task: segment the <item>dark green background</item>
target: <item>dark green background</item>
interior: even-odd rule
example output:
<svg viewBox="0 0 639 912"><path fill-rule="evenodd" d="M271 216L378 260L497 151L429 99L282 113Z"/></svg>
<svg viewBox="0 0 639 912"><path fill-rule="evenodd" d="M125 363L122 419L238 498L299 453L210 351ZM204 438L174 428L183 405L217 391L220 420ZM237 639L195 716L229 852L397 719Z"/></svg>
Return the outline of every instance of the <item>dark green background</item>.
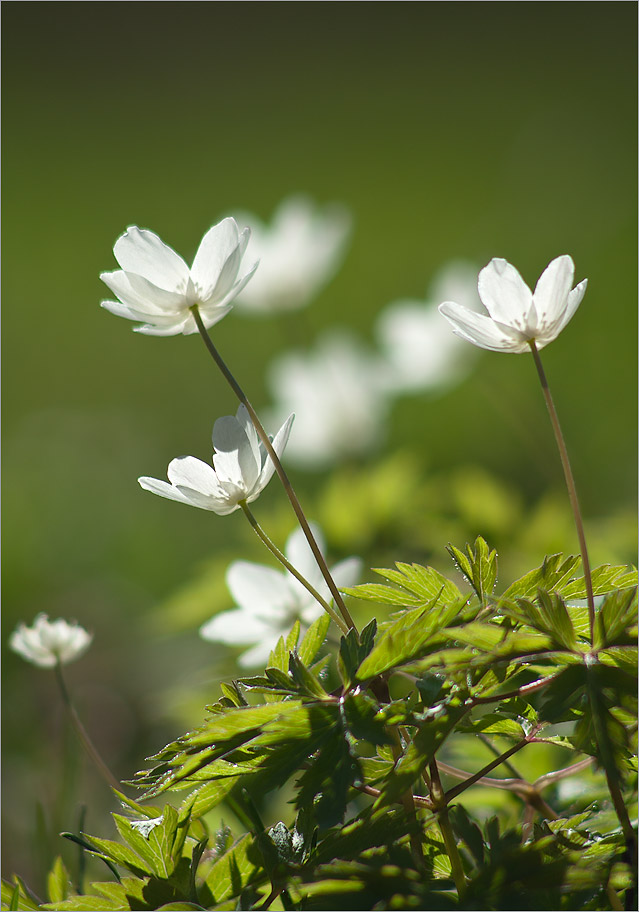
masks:
<svg viewBox="0 0 639 912"><path fill-rule="evenodd" d="M4 643L16 622L38 613L77 618L96 633L96 645L68 674L89 727L119 775L126 776L176 731L176 714L193 726L201 717L179 688L216 679L209 646L198 641L192 625L180 647L154 623L155 609L217 548L244 554L246 536L238 514L225 519L168 504L139 490L135 479L143 473L163 477L169 459L185 452L207 459L212 421L237 407L195 337L145 338L97 306L106 293L98 273L115 268L111 245L129 223L151 228L189 260L207 228L230 210L246 208L268 218L282 197L302 190L319 201L340 200L352 210L356 227L343 269L294 330L309 343L323 327L344 323L371 339L376 314L394 298L423 296L432 274L448 259L463 257L482 265L495 255L512 261L531 285L551 258L569 252L590 284L579 312L544 358L570 446L586 515L594 518L635 504L636 420L636 5L631 3L3 3ZM513 482L530 502L559 481L556 458L530 358L485 354L466 384L443 396L403 399L394 411L386 452L411 446L428 472L476 463ZM30 668L5 650L5 869L28 874L55 848L54 831L74 828L77 801L107 802L93 774L73 760L75 743L63 727L50 673ZM280 324L231 316L215 329L216 341L257 405L265 406L264 368L287 343ZM311 497L321 478L294 475L303 493ZM281 497L274 484L264 496L262 520Z"/></svg>

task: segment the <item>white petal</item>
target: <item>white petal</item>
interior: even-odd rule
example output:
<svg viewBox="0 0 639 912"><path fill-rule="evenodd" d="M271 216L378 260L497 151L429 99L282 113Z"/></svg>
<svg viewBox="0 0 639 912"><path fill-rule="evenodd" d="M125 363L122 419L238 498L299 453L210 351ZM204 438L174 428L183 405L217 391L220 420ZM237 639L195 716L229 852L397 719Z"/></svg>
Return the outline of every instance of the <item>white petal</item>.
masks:
<svg viewBox="0 0 639 912"><path fill-rule="evenodd" d="M568 295L571 289L574 275L574 265L571 257L565 255L554 259L546 268L538 280L534 293L534 304L538 319L538 327L542 335L545 327L553 326L561 317L566 307Z"/></svg>
<svg viewBox="0 0 639 912"><path fill-rule="evenodd" d="M124 271L137 274L147 279L155 285L168 291L184 293L190 272L185 262L172 248L167 245L153 232L132 226L116 241L114 248L114 256Z"/></svg>
<svg viewBox="0 0 639 912"><path fill-rule="evenodd" d="M269 633L269 626L255 618L251 618L243 609L234 609L229 611L225 611L215 616L199 628L199 634L205 640L221 642L229 644L244 644L253 643L260 640L263 635Z"/></svg>
<svg viewBox="0 0 639 912"><path fill-rule="evenodd" d="M225 495L213 468L208 464L192 456L187 456L173 459L168 467L167 474L169 479L173 485L189 488L200 493L220 498Z"/></svg>
<svg viewBox="0 0 639 912"><path fill-rule="evenodd" d="M453 302L445 302L439 306L439 311L451 324L457 335L466 340L484 349L519 353L530 350L521 333L502 326L487 316L473 312L464 307Z"/></svg>
<svg viewBox="0 0 639 912"><path fill-rule="evenodd" d="M209 230L202 239L191 269L191 278L196 285L203 301L210 298L225 269L228 260L240 249L238 258L232 261L230 269L235 265L235 272L230 280L226 279L230 287L236 275L245 241L240 242L240 236L238 226L233 218L226 218Z"/></svg>
<svg viewBox="0 0 639 912"><path fill-rule="evenodd" d="M290 609L295 607L295 601L288 586L285 574L273 568L245 561L235 561L227 568L226 583L236 603L247 612L275 624L280 623L287 615Z"/></svg>
<svg viewBox="0 0 639 912"><path fill-rule="evenodd" d="M119 270L112 272L102 273L100 277L123 303L146 314L145 319L150 319L156 314L160 315L173 314L186 307L184 295L169 292L159 288L138 275Z"/></svg>
<svg viewBox="0 0 639 912"><path fill-rule="evenodd" d="M201 306L199 310L202 321L206 329L209 329L223 319L233 308L233 304L215 304L217 305ZM190 311L184 323L182 332L186 335L198 333L199 329Z"/></svg>
<svg viewBox="0 0 639 912"><path fill-rule="evenodd" d="M285 555L291 563L311 585L323 595L328 592L328 588L302 528L296 528L289 537L285 546ZM323 556L325 552L325 541L322 533L318 525L314 523L309 523L312 533ZM289 583L297 593L301 600L306 601L312 597L304 587L293 577L289 576Z"/></svg>
<svg viewBox="0 0 639 912"><path fill-rule="evenodd" d="M154 336L168 336L177 335L182 333L185 322L184 316L176 316L173 322L165 324L160 324L158 318L154 317L154 322L134 327L134 332Z"/></svg>
<svg viewBox="0 0 639 912"><path fill-rule="evenodd" d="M258 466L261 464L260 441L257 431L252 421L248 411L245 405L241 403L238 408L235 416L237 421L245 433L251 450Z"/></svg>
<svg viewBox="0 0 639 912"><path fill-rule="evenodd" d="M173 500L178 502L190 504L191 500L183 493L175 487L164 481L150 477L139 477L138 482L143 489L151 492L167 499Z"/></svg>
<svg viewBox="0 0 639 912"><path fill-rule="evenodd" d="M356 584L361 576L363 567L363 561L357 557L350 557L343 560L331 568L331 574L338 588L345 588L350 587Z"/></svg>
<svg viewBox="0 0 639 912"><path fill-rule="evenodd" d="M246 668L258 666L264 666L268 661L269 656L271 652L275 647L281 635L284 631L279 631L264 636L260 643L243 653L238 660L238 664L242 667Z"/></svg>
<svg viewBox="0 0 639 912"><path fill-rule="evenodd" d="M229 483L246 493L250 492L258 477L259 467L254 450L244 429L235 416L225 416L215 421L212 438L215 451L213 463L221 483Z"/></svg>
<svg viewBox="0 0 639 912"><path fill-rule="evenodd" d="M280 459L285 448L290 434L292 424L295 416L291 414L274 437L272 444L276 454ZM253 491L253 500L263 490L270 480L275 470L274 464L271 458L265 452L264 457L265 461Z"/></svg>
<svg viewBox="0 0 639 912"><path fill-rule="evenodd" d="M478 281L478 291L482 302L493 319L524 332L528 326L533 302L532 293L515 268L504 259L496 258L480 271Z"/></svg>
<svg viewBox="0 0 639 912"><path fill-rule="evenodd" d="M558 336L574 315L584 296L587 286L588 280L585 279L569 293L565 309L554 326L550 328L551 332L549 338L540 340L537 346L541 348Z"/></svg>

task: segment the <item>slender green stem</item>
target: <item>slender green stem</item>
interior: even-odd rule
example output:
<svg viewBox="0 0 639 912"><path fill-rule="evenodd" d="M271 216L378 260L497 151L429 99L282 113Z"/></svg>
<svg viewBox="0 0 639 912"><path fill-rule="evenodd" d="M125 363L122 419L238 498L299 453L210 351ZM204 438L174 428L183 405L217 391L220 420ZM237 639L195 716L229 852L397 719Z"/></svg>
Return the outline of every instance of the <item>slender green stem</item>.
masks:
<svg viewBox="0 0 639 912"><path fill-rule="evenodd" d="M260 539L268 549L307 590L320 605L324 608L331 618L340 628L344 633L348 633L348 628L343 620L317 591L299 572L288 560L284 554L280 551L260 525L245 501L240 501L239 504L250 524Z"/></svg>
<svg viewBox="0 0 639 912"><path fill-rule="evenodd" d="M520 741L507 751L485 766L479 771L452 789L445 793L445 799L447 804L465 790L485 777L487 773L501 765L508 759L528 744L534 735L534 730L533 733Z"/></svg>
<svg viewBox="0 0 639 912"><path fill-rule="evenodd" d="M413 859L418 869L423 869L424 865L424 859L422 845L422 841L419 835L416 831L417 827L417 820L413 790L409 787L402 797L402 802L411 830L409 838ZM399 760L402 754L402 748L400 735L397 727L391 726L390 732L394 742L391 748L395 762Z"/></svg>
<svg viewBox="0 0 639 912"><path fill-rule="evenodd" d="M529 343L541 384L551 422L559 451L569 497L574 517L579 542L587 595L591 644L594 643L595 610L591 571L583 523L574 479L565 442L545 373L535 342L532 339Z"/></svg>
<svg viewBox="0 0 639 912"><path fill-rule="evenodd" d="M55 667L55 672L60 691L77 733L87 753L109 786L122 792L122 785L111 772L95 747L81 721L69 694L62 671L62 664L58 661Z"/></svg>
<svg viewBox="0 0 639 912"><path fill-rule="evenodd" d="M333 579L324 558L314 537L297 496L275 450L253 407L216 348L202 321L197 305L194 305L191 309L197 327L207 349L229 385L239 400L246 408L257 433L274 465L277 474L283 486L319 567L338 608L348 627L357 630Z"/></svg>
<svg viewBox="0 0 639 912"><path fill-rule="evenodd" d="M451 865L451 871L459 897L463 897L466 887L466 881L461 860L452 827L450 822L447 805L447 797L444 793L442 788L437 761L433 758L429 764L431 796L437 812L438 822L445 846Z"/></svg>

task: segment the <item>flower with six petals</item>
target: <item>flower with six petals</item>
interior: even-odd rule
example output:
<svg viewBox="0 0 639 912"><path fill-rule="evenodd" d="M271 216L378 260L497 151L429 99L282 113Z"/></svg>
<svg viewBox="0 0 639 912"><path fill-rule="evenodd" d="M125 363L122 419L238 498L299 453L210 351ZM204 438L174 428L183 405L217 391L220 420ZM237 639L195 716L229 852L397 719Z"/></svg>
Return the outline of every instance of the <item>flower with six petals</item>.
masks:
<svg viewBox="0 0 639 912"><path fill-rule="evenodd" d="M240 405L235 416L227 416L217 419L214 425L212 436L214 451L213 466L191 456L176 458L169 464L167 473L170 483L150 477L142 477L137 480L142 488L165 498L192 505L222 515L226 515L236 510L242 501L249 503L256 499L272 477L275 468L256 432L245 406ZM273 447L278 457L282 455L288 439L294 415L290 415L272 440Z"/></svg>
<svg viewBox="0 0 639 912"><path fill-rule="evenodd" d="M71 624L62 618L50 622L46 614L41 613L36 617L32 626L28 627L22 622L9 637L9 646L26 660L40 667L53 667L58 663L65 664L74 660L84 653L93 639L93 635L76 623Z"/></svg>
<svg viewBox="0 0 639 912"><path fill-rule="evenodd" d="M574 265L570 256L564 255L553 260L539 278L533 294L514 267L504 259L495 258L479 273L478 288L480 298L490 316L473 312L458 304L451 302L443 302L438 309L452 324L455 333L465 340L488 350L521 353L529 351L531 342L540 350L555 339L573 316L585 293L588 280L584 280L573 289Z"/></svg>
<svg viewBox="0 0 639 912"><path fill-rule="evenodd" d="M297 618L306 627L322 615L323 608L291 573L255 563L239 560L229 564L226 581L237 607L216 615L200 628L200 635L206 640L234 645L255 645L240 655L238 662L243 668L265 663L281 636L287 634ZM329 599L330 593L302 530L298 528L289 536L285 548L285 555L291 563L322 597ZM340 562L331 569L331 574L339 588L356 584L363 564L359 558L351 557ZM322 552L325 548L321 533L316 524L311 524L313 534Z"/></svg>
<svg viewBox="0 0 639 912"><path fill-rule="evenodd" d="M119 300L102 302L102 307L117 315L143 323L135 330L145 334L163 336L194 333L198 331L191 309L196 304L206 329L210 328L228 313L233 301L254 273L257 263L241 271L242 258L250 235L249 228L240 232L234 219L226 218L207 232L201 242L191 267L170 247L151 231L132 226L114 243L114 255L122 269L104 273L100 276Z"/></svg>

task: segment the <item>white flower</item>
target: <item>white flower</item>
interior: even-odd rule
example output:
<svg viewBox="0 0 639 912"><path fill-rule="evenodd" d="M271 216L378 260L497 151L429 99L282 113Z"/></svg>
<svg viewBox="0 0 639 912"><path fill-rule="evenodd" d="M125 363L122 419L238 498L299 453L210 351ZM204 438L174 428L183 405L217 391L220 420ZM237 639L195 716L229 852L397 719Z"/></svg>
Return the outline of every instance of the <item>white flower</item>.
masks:
<svg viewBox="0 0 639 912"><path fill-rule="evenodd" d="M529 342L534 341L537 349L541 349L555 339L573 316L583 297L588 282L584 280L571 291L574 275L574 265L570 256L564 255L553 260L539 278L533 295L516 269L504 259L494 258L479 274L478 289L481 300L489 315L475 313L456 303L444 301L439 309L452 325L455 333L465 340L488 350L519 353L530 351Z"/></svg>
<svg viewBox="0 0 639 912"><path fill-rule="evenodd" d="M240 232L234 219L226 218L207 232L202 240L190 270L182 258L153 232L132 226L114 243L114 254L122 270L102 273L100 277L120 301L103 301L102 306L114 314L133 320L142 321L144 325L135 327L136 331L151 335L165 336L198 332L190 307L197 304L204 326L209 329L230 311L232 301L252 276L258 263L241 272L240 266L250 233L249 228Z"/></svg>
<svg viewBox="0 0 639 912"><path fill-rule="evenodd" d="M333 204L320 209L304 196L296 196L283 201L275 213L271 224L267 226L250 213L237 214L238 221L249 225L251 229L250 251L260 262L260 268L251 284L243 291L236 304L238 312L269 313L292 310L304 307L334 275L341 259L350 230L351 220L347 211L341 206Z"/></svg>
<svg viewBox="0 0 639 912"><path fill-rule="evenodd" d="M214 449L213 466L189 455L171 460L167 472L170 483L149 477L140 477L138 481L142 488L169 499L188 504L226 516L237 509L240 501L252 502L256 499L272 477L275 468L256 432L244 405L240 405L235 416L225 416L215 421L212 436ZM271 442L276 453L280 458L287 442L294 416L290 415Z"/></svg>
<svg viewBox="0 0 639 912"><path fill-rule="evenodd" d="M297 618L307 627L320 616L324 609L290 573L247 561L235 561L228 568L226 578L228 587L238 607L215 616L200 628L200 634L204 639L234 645L257 644L239 656L239 663L243 668L265 663L280 637L287 634ZM288 538L285 548L286 558L327 602L331 596L302 530L298 528ZM342 561L330 570L337 585L342 588L355 584L361 572L361 560L353 556ZM320 549L324 554L324 542L320 531L315 524L310 525Z"/></svg>
<svg viewBox="0 0 639 912"><path fill-rule="evenodd" d="M384 390L383 363L369 354L346 333L333 332L320 339L314 352L307 353L296 352L283 355L270 366L269 384L276 403L275 412L279 416L293 410L296 415L296 425L289 442L287 454L291 460L304 467L319 467L328 465L342 457L350 457L367 452L382 438L388 403Z"/></svg>
<svg viewBox="0 0 639 912"><path fill-rule="evenodd" d="M94 636L76 623L71 624L63 619L49 621L47 615L41 613L36 617L32 627L28 627L22 622L9 638L9 646L26 660L40 667L53 667L58 663L65 664L76 659L86 651Z"/></svg>
<svg viewBox="0 0 639 912"><path fill-rule="evenodd" d="M461 379L471 366L467 348L449 329L440 318L436 302L450 298L463 302L471 309L477 309L480 303L477 297L475 267L462 261L452 261L440 270L434 278L426 301L400 300L388 306L380 315L377 322L377 335L380 346L389 367L388 376L390 391L394 393L411 392L445 386Z"/></svg>

